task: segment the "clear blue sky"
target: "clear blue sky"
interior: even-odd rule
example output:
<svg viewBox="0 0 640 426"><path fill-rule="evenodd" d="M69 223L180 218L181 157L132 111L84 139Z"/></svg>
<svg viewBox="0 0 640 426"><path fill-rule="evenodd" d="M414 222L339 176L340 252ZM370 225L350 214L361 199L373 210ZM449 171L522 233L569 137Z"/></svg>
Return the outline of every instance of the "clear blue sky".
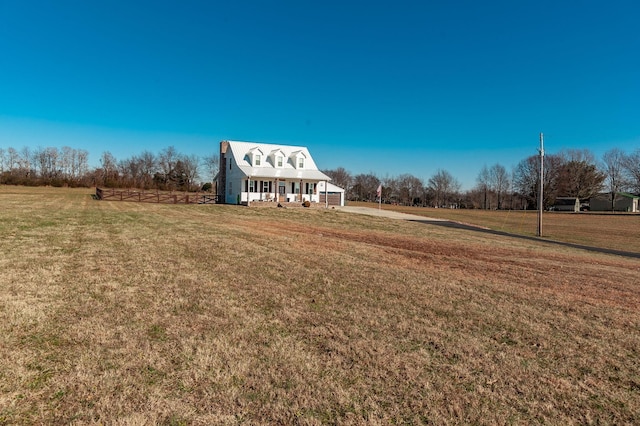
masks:
<svg viewBox="0 0 640 426"><path fill-rule="evenodd" d="M156 153L172 144L181 153L203 156L215 153L222 138L308 146L320 169L343 167L355 174L372 172L380 177L409 173L426 180L439 168L450 171L467 189L473 186L481 166L500 163L509 170L522 159L537 152L539 132L544 132L547 153L567 148L591 149L598 157L612 146L629 152L640 147L640 1L348 1L136 1L0 0L0 148L67 146L90 151L90 163L97 166L101 152L109 150L118 160L149 150Z"/></svg>

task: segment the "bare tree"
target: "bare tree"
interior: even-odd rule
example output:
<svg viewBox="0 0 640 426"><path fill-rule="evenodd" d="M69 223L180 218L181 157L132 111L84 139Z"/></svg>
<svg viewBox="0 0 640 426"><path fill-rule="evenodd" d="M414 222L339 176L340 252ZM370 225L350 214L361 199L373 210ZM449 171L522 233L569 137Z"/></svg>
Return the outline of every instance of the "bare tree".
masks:
<svg viewBox="0 0 640 426"><path fill-rule="evenodd" d="M56 147L48 147L45 151L46 155L47 167L47 175L49 179L56 179L56 180L60 178L60 153Z"/></svg>
<svg viewBox="0 0 640 426"><path fill-rule="evenodd" d="M158 163L160 171L163 175L165 184L170 184L170 189L174 189L171 183L175 168L176 164L180 157L180 155L177 151L172 145L162 150L158 158Z"/></svg>
<svg viewBox="0 0 640 426"><path fill-rule="evenodd" d="M59 159L59 167L62 179L68 179L72 178L72 169L74 168L75 154L74 150L70 147L64 145L61 149Z"/></svg>
<svg viewBox="0 0 640 426"><path fill-rule="evenodd" d="M7 156L6 160L9 172L12 172L19 167L19 154L17 150L10 146L7 150Z"/></svg>
<svg viewBox="0 0 640 426"><path fill-rule="evenodd" d="M213 183L214 182L219 171L219 154L211 154L213 155L203 157L203 166L205 170L208 180Z"/></svg>
<svg viewBox="0 0 640 426"><path fill-rule="evenodd" d="M534 155L522 160L515 168L513 172L513 185L515 190L528 201L529 206L532 208L536 207L539 195L540 167L540 161L539 156ZM562 157L555 155L546 155L544 158L544 185L543 204L545 208L553 204L557 195L559 176L559 171L563 163Z"/></svg>
<svg viewBox="0 0 640 426"><path fill-rule="evenodd" d="M30 148L25 146L21 151L19 158L19 168L21 173L24 177L28 177L31 173L31 169L32 157Z"/></svg>
<svg viewBox="0 0 640 426"><path fill-rule="evenodd" d="M323 173L330 177L332 180L331 182L335 185L339 186L345 190L347 199L351 199L349 198L353 178L351 174L347 170L342 167L338 167L337 169L333 170L323 170Z"/></svg>
<svg viewBox="0 0 640 426"><path fill-rule="evenodd" d="M423 192L423 182L418 178L410 174L403 174L397 177L397 188L399 199L399 201L406 205L422 204L421 196Z"/></svg>
<svg viewBox="0 0 640 426"><path fill-rule="evenodd" d="M157 164L154 154L148 151L143 151L139 158L140 162L140 170L142 177L142 185L143 189L147 189L151 187L154 173L156 172Z"/></svg>
<svg viewBox="0 0 640 426"><path fill-rule="evenodd" d="M637 194L640 194L640 149L636 149L633 153L624 156L623 166L629 188Z"/></svg>
<svg viewBox="0 0 640 426"><path fill-rule="evenodd" d="M33 151L33 161L35 165L36 172L41 179L46 179L46 151L40 147Z"/></svg>
<svg viewBox="0 0 640 426"><path fill-rule="evenodd" d="M100 160L102 167L102 172L100 178L102 184L109 187L117 187L119 178L117 167L117 161L113 155L109 151L105 151L102 155Z"/></svg>
<svg viewBox="0 0 640 426"><path fill-rule="evenodd" d="M557 155L561 156L566 162L574 161L575 162L584 162L590 164L595 164L596 162L594 154L590 150L586 149L568 149L562 151Z"/></svg>
<svg viewBox="0 0 640 426"><path fill-rule="evenodd" d="M380 180L376 176L372 174L358 174L353 179L353 184L351 192L353 199L364 201L375 201L377 196L376 193L377 189L380 184Z"/></svg>
<svg viewBox="0 0 640 426"><path fill-rule="evenodd" d="M199 177L199 166L200 162L198 157L195 155L186 156L188 155L183 155L179 157L182 164L185 180L184 189L188 191L195 188L195 182Z"/></svg>
<svg viewBox="0 0 640 426"><path fill-rule="evenodd" d="M87 163L88 161L88 152L83 150L79 150L66 146L64 146L61 151L60 156L60 167L62 175L66 180L71 182L75 181L87 171L88 167Z"/></svg>
<svg viewBox="0 0 640 426"><path fill-rule="evenodd" d="M606 186L610 193L612 210L614 210L615 204L616 194L626 188L627 184L625 180L623 165L625 161L625 156L623 152L617 148L614 148L604 153L602 160L602 170L605 176L605 180Z"/></svg>
<svg viewBox="0 0 640 426"><path fill-rule="evenodd" d="M124 160L121 160L118 164L118 169L120 174L120 178L121 186L125 186L129 187L138 188L141 186L142 178L140 163L139 157L134 156Z"/></svg>
<svg viewBox="0 0 640 426"><path fill-rule="evenodd" d="M43 154L44 168L44 176L46 180L57 179L60 177L59 156L59 150L55 147L49 147L44 150Z"/></svg>
<svg viewBox="0 0 640 426"><path fill-rule="evenodd" d="M435 207L441 207L446 206L453 197L460 189L461 185L448 171L440 169L428 180L428 187L433 196Z"/></svg>
<svg viewBox="0 0 640 426"><path fill-rule="evenodd" d="M77 152L77 163L76 161L77 172L76 176L80 179L88 173L89 169L89 163L88 165L89 157L89 153L87 150L79 149Z"/></svg>
<svg viewBox="0 0 640 426"><path fill-rule="evenodd" d="M494 164L489 170L489 177L490 187L496 195L497 199L497 209L503 209L503 199L506 193L509 189L510 184L509 180L509 176L504 166L498 164Z"/></svg>
<svg viewBox="0 0 640 426"><path fill-rule="evenodd" d="M488 168L485 164L480 171L476 180L478 189L482 194L482 203L483 209L488 209L490 205L489 195L490 181L491 176Z"/></svg>
<svg viewBox="0 0 640 426"><path fill-rule="evenodd" d="M399 183L398 178L386 176L382 181L382 192L381 196L383 200L390 202L395 203L399 202Z"/></svg>

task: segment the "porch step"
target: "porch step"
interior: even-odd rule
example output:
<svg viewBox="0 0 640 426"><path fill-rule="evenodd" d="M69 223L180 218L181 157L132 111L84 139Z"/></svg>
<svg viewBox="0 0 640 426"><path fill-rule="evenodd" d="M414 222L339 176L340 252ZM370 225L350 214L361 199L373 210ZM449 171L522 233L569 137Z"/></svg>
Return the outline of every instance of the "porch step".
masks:
<svg viewBox="0 0 640 426"><path fill-rule="evenodd" d="M250 206L252 208L277 208L279 203L282 207L291 208L304 208L301 202L280 202L280 203L273 201L251 201ZM323 203L311 202L309 208L325 208L325 204ZM242 205L246 205L245 201Z"/></svg>

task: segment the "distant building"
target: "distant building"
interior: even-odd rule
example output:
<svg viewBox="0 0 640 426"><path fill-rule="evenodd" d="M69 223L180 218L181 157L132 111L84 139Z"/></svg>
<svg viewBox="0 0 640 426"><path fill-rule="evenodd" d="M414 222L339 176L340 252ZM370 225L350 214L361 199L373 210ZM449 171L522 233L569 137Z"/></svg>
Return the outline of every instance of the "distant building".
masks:
<svg viewBox="0 0 640 426"><path fill-rule="evenodd" d="M590 198L590 211L610 211L633 212L639 212L639 202L640 196L627 193L620 192L615 194L615 198L612 204L612 198L611 193L600 193Z"/></svg>
<svg viewBox="0 0 640 426"><path fill-rule="evenodd" d="M573 197L557 197L553 206L553 210L555 211L580 212L580 202L579 198Z"/></svg>
<svg viewBox="0 0 640 426"><path fill-rule="evenodd" d="M236 141L221 141L220 146L220 170L218 176L219 202L230 204L245 204L256 201L270 201L282 203L306 201L331 205L344 205L344 190L329 183L331 178L320 171L317 167L307 147ZM336 196L341 190L343 195Z"/></svg>

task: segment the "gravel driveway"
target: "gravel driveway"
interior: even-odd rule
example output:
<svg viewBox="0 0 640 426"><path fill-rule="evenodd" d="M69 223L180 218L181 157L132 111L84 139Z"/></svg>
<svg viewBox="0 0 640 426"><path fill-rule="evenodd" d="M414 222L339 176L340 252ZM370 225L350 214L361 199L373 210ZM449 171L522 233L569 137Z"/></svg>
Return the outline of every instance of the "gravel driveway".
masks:
<svg viewBox="0 0 640 426"><path fill-rule="evenodd" d="M338 210L352 213L363 214L373 216L385 217L394 219L409 220L431 221L438 222L445 222L448 220L442 219L432 218L424 216L415 215L404 213L375 208L363 207L359 207L345 206L343 207L336 207Z"/></svg>

